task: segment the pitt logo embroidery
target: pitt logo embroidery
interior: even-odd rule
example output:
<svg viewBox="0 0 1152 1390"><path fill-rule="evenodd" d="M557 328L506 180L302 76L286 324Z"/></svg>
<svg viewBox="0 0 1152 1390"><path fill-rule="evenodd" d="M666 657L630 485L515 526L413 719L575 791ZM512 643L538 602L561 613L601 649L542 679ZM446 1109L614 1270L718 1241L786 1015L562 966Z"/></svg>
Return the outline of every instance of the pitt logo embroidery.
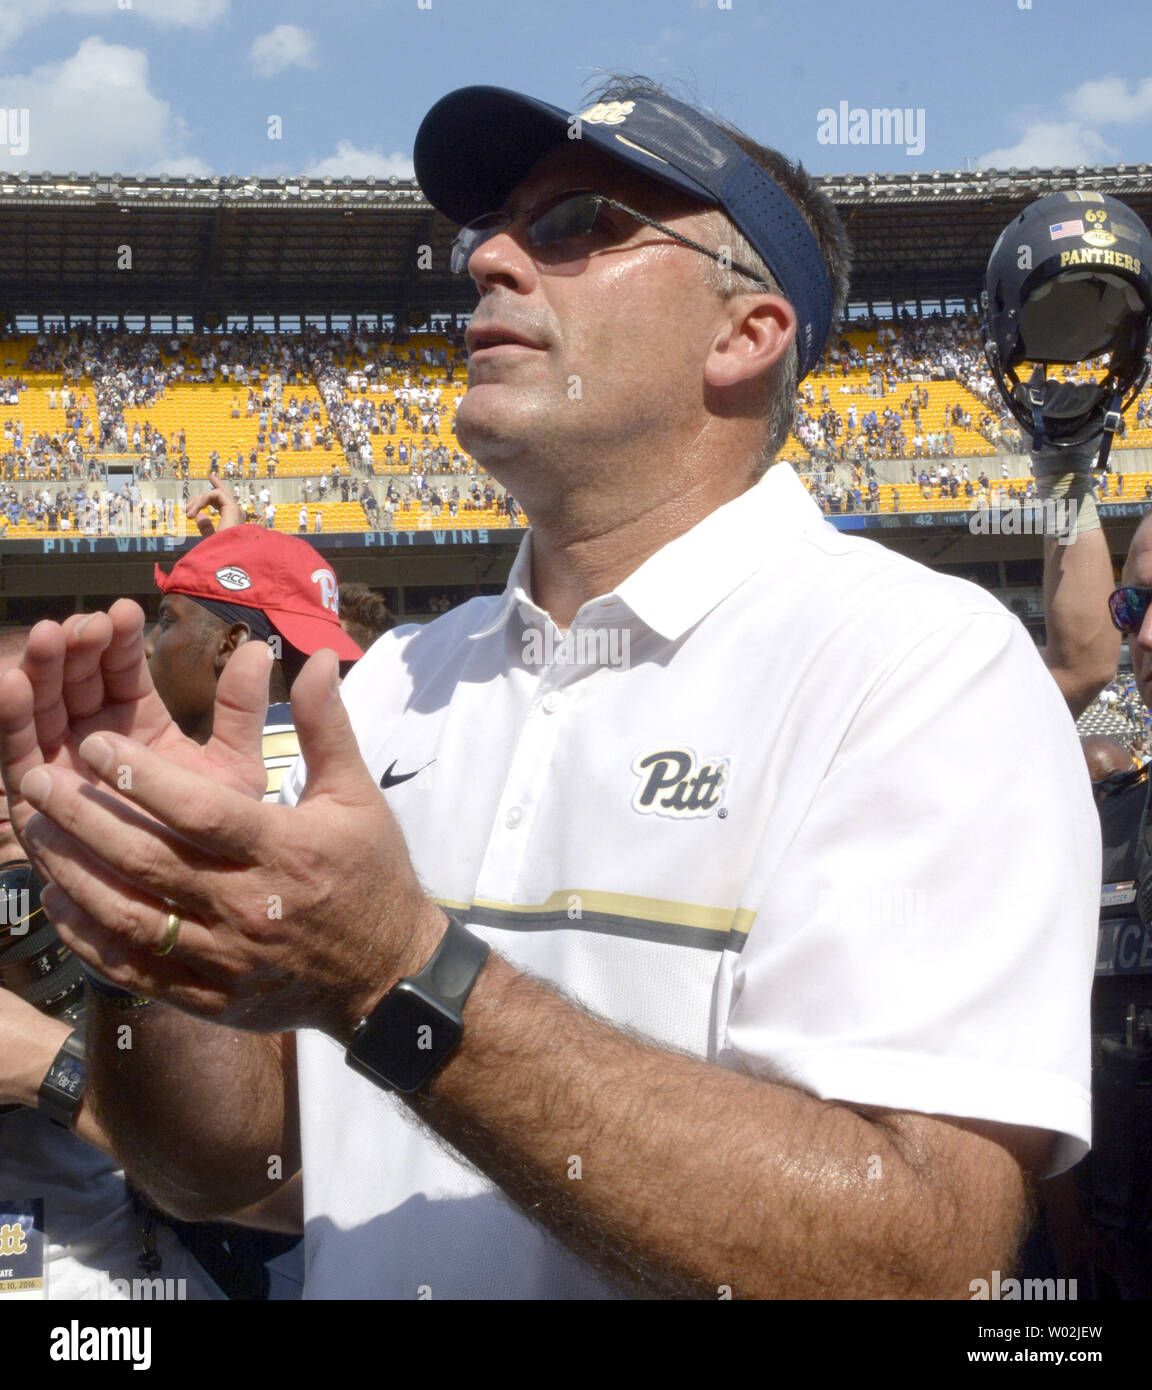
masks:
<svg viewBox="0 0 1152 1390"><path fill-rule="evenodd" d="M698 762L691 749L666 749L636 756L631 770L641 779L632 799L633 809L643 814L654 814L676 818L699 818L711 814L722 802L729 778L729 759Z"/></svg>
<svg viewBox="0 0 1152 1390"><path fill-rule="evenodd" d="M636 102L630 101L610 101L596 104L580 114L580 120L595 124L600 123L615 125L622 124L628 114L633 111Z"/></svg>

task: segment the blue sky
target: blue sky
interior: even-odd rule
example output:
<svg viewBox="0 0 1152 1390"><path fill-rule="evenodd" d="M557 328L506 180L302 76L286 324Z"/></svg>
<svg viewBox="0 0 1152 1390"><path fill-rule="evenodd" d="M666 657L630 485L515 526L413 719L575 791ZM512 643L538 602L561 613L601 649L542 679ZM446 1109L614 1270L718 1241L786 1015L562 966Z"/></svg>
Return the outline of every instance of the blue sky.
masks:
<svg viewBox="0 0 1152 1390"><path fill-rule="evenodd" d="M958 169L981 163L1001 166L1152 162L1152 6L1142 0L884 0L882 7L860 0L446 0L60 0L0 0L0 168L32 171L399 175L409 174L412 141L422 113L443 92L476 81L512 86L576 111L596 70L613 67L684 82L700 101L821 173ZM904 132L867 119L843 130L840 114L876 108L910 112ZM872 143L846 143L867 128Z"/></svg>

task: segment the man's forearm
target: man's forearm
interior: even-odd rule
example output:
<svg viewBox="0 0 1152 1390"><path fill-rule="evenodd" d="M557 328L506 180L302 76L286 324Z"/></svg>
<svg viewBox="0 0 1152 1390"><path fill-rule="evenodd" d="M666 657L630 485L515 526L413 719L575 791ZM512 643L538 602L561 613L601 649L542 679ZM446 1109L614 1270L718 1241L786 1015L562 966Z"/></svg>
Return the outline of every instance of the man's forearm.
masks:
<svg viewBox="0 0 1152 1390"><path fill-rule="evenodd" d="M73 1030L71 1025L44 1014L33 1014L34 1023L21 1040L19 1071L11 1079L11 1095L14 1102L32 1109L40 1109L40 1086L58 1052ZM111 1156L115 1156L111 1141L95 1117L89 1100L86 1096L77 1108L71 1126L73 1134Z"/></svg>
<svg viewBox="0 0 1152 1390"><path fill-rule="evenodd" d="M619 1031L492 955L468 1004L464 1045L423 1095L409 1100L418 1115L574 1251L642 1297L718 1297L726 1287L737 1297L816 1297L967 1296L969 1282L992 1268L1010 1268L1025 1204L1024 1180L1014 1158L986 1137L959 1132L966 1148L962 1175L936 1162L930 1131L942 1122L901 1114L874 1121L845 1106L821 1102L801 1091L660 1049Z"/></svg>
<svg viewBox="0 0 1152 1390"><path fill-rule="evenodd" d="M1044 659L1060 687L1075 719L1116 674L1120 651L1120 635L1110 621L1106 601L1114 586L1113 568L1107 539L1102 527L1077 534L1073 542L1065 545L1046 537L1044 544L1044 601L1047 636Z"/></svg>
<svg viewBox="0 0 1152 1390"><path fill-rule="evenodd" d="M87 1017L89 1096L85 1109L93 1109L129 1175L161 1208L182 1219L201 1221L266 1200L300 1168L299 1135L294 1065L284 1066L294 1055L293 1040L235 1031L157 1004L144 1009L125 1010L107 1005L94 993Z"/></svg>
<svg viewBox="0 0 1152 1390"><path fill-rule="evenodd" d="M1046 514L1046 530L1062 532L1061 541L1047 535L1044 544L1044 606L1047 637L1044 658L1075 719L1079 717L1099 691L1115 676L1120 654L1120 639L1109 619L1106 600L1113 586L1113 571L1107 539L1101 526L1092 486L1092 473L1101 440L1097 437L1070 448L1047 447L1031 455L1039 498Z"/></svg>

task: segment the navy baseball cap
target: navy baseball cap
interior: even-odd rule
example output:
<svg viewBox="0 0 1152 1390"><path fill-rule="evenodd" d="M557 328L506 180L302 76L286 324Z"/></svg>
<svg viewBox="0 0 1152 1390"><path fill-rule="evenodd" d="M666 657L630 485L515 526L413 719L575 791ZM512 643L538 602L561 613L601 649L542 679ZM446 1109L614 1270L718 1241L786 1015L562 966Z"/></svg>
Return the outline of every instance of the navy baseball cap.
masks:
<svg viewBox="0 0 1152 1390"><path fill-rule="evenodd" d="M434 207L460 225L501 207L516 186L547 151L576 137L651 178L725 211L771 270L798 317L797 344L801 379L816 365L831 328L832 294L827 269L815 235L789 195L717 124L695 108L670 97L640 95L628 100L600 102L577 114L510 90L489 86L471 86L455 90L439 100L426 115L415 138L414 160L417 182Z"/></svg>

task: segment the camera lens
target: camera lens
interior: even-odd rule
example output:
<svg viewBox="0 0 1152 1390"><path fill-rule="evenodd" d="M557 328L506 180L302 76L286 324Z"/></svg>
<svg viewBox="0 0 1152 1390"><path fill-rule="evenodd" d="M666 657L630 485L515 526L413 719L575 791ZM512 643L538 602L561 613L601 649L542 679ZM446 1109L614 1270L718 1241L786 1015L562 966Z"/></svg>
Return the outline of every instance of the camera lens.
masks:
<svg viewBox="0 0 1152 1390"><path fill-rule="evenodd" d="M82 1013L85 985L82 964L59 938L44 913L40 903L41 882L30 864L22 860L0 865L0 987L7 988L41 1011L72 1022Z"/></svg>

